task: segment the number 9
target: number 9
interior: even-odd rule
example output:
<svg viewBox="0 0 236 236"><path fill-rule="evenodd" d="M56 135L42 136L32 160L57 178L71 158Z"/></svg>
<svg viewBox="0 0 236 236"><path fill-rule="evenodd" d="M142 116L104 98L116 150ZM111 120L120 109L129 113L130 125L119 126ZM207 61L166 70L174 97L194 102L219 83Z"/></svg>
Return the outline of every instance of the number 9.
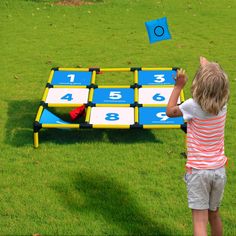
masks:
<svg viewBox="0 0 236 236"><path fill-rule="evenodd" d="M165 112L160 112L155 115L159 118L160 118L160 121L165 121L169 118L166 114Z"/></svg>

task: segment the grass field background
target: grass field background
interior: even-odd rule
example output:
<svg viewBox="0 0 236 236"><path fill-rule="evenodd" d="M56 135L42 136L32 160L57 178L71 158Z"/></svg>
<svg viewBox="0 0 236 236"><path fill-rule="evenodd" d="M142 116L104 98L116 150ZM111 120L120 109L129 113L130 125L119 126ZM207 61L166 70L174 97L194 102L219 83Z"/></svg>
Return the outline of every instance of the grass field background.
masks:
<svg viewBox="0 0 236 236"><path fill-rule="evenodd" d="M40 132L40 145L37 150L33 148L32 125L51 67L61 66L66 67L182 67L187 70L189 81L185 89L186 98L190 97L190 85L198 65L198 57L203 54L210 60L218 61L229 75L231 96L229 101L225 140L225 149L230 162L227 168L228 180L221 209L225 235L236 235L236 162L235 158L236 118L236 43L236 4L235 0L195 1L117 0L94 1L94 5L83 5L78 7L54 5L52 1L1 0L0 5L1 47L0 126L0 235L30 235L37 233L44 235L192 235L191 213L187 206L186 186L183 180L185 159L181 154L185 149L184 133L179 130L86 130L73 131L53 130ZM172 39L154 44L149 44L144 22L167 16ZM120 85L128 77L113 76L104 78Z"/></svg>

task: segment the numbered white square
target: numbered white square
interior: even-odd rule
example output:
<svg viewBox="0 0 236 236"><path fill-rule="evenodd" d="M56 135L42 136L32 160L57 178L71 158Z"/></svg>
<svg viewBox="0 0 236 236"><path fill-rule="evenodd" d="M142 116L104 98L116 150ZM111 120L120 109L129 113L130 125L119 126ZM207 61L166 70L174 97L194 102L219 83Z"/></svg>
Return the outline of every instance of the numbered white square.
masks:
<svg viewBox="0 0 236 236"><path fill-rule="evenodd" d="M50 88L45 102L50 104L83 104L88 102L88 99L89 89L85 88Z"/></svg>
<svg viewBox="0 0 236 236"><path fill-rule="evenodd" d="M90 122L89 121L90 124L109 125L130 125L134 124L134 108L130 107L120 108L122 107L92 107L91 111Z"/></svg>
<svg viewBox="0 0 236 236"><path fill-rule="evenodd" d="M138 103L143 104L155 104L166 105L168 102L173 89L173 87L169 88L140 88L139 91L139 96ZM178 100L178 104L180 101L180 97Z"/></svg>

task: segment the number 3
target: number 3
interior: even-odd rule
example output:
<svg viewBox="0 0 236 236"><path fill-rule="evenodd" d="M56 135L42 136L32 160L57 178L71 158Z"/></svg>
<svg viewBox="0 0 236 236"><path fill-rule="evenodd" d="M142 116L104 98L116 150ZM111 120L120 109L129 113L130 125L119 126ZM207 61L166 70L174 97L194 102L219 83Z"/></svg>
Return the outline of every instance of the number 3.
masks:
<svg viewBox="0 0 236 236"><path fill-rule="evenodd" d="M155 79L154 82L159 83L161 83L165 81L164 74L158 74L154 75Z"/></svg>

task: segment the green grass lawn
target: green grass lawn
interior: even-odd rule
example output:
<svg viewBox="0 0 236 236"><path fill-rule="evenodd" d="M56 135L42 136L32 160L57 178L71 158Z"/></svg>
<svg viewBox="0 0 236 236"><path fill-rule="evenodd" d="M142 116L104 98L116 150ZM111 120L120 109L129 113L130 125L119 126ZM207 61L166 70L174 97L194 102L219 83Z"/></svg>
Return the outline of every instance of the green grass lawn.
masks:
<svg viewBox="0 0 236 236"><path fill-rule="evenodd" d="M33 148L33 140L32 125L51 67L61 66L66 67L184 67L189 75L189 81L184 94L189 98L191 81L198 66L198 59L200 55L219 62L228 74L230 79L231 96L228 108L225 143L226 154L229 158L228 173L228 180L221 209L225 235L236 235L236 162L235 158L236 90L236 72L235 68L236 54L236 2L232 0L199 1L151 0L103 0L91 5L84 5L77 7L52 5L53 1L1 0L0 5L1 46L0 129L0 235L30 235L37 233L44 235L192 235L191 213L188 208L185 184L183 180L185 159L181 154L185 149L185 135L179 130L49 130L40 132L40 145L38 149ZM172 39L151 45L148 40L144 22L167 16Z"/></svg>

